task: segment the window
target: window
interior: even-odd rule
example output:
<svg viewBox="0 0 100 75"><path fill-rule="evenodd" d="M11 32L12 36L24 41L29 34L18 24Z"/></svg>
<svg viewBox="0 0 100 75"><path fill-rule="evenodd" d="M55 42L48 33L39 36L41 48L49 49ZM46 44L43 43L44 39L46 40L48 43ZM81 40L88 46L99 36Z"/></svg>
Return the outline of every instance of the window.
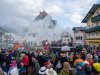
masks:
<svg viewBox="0 0 100 75"><path fill-rule="evenodd" d="M92 25L91 27L93 27L93 22Z"/></svg>
<svg viewBox="0 0 100 75"><path fill-rule="evenodd" d="M82 40L82 36L79 36L79 40Z"/></svg>
<svg viewBox="0 0 100 75"><path fill-rule="evenodd" d="M96 36L100 35L98 34L100 33L96 32Z"/></svg>
<svg viewBox="0 0 100 75"><path fill-rule="evenodd" d="M99 12L97 12L97 17L99 14Z"/></svg>
<svg viewBox="0 0 100 75"><path fill-rule="evenodd" d="M92 35L93 37L94 33L92 33Z"/></svg>
<svg viewBox="0 0 100 75"><path fill-rule="evenodd" d="M98 26L98 22L96 22L96 26Z"/></svg>
<svg viewBox="0 0 100 75"><path fill-rule="evenodd" d="M78 40L78 37L76 37L76 40Z"/></svg>
<svg viewBox="0 0 100 75"><path fill-rule="evenodd" d="M76 36L76 40L82 40L82 36L78 36L77 38Z"/></svg>
<svg viewBox="0 0 100 75"><path fill-rule="evenodd" d="M90 33L88 34L89 36L90 38Z"/></svg>

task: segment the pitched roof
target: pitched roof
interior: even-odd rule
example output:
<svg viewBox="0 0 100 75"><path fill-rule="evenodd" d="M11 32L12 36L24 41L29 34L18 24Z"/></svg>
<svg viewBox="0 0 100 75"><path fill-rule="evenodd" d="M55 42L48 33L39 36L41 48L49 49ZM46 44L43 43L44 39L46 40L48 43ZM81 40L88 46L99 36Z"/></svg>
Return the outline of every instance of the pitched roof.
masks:
<svg viewBox="0 0 100 75"><path fill-rule="evenodd" d="M95 11L96 11L99 6L100 8L100 4L94 4L92 8L90 10L82 21L82 23L86 23L89 19L91 16L92 15L93 15Z"/></svg>
<svg viewBox="0 0 100 75"><path fill-rule="evenodd" d="M48 15L46 11L43 10L43 11L39 13L39 15L35 18L35 22L37 20L43 19Z"/></svg>
<svg viewBox="0 0 100 75"><path fill-rule="evenodd" d="M73 29L71 30L76 31L76 30L85 31L86 29L86 27L73 27Z"/></svg>

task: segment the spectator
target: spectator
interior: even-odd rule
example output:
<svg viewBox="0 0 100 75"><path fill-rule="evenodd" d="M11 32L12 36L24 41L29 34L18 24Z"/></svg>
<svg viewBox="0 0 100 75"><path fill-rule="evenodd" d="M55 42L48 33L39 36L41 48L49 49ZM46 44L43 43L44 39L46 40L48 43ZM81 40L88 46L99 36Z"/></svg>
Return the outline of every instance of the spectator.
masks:
<svg viewBox="0 0 100 75"><path fill-rule="evenodd" d="M33 74L31 75L38 75L38 70L39 72L40 66L38 61L33 55L32 59L33 67Z"/></svg>
<svg viewBox="0 0 100 75"><path fill-rule="evenodd" d="M77 53L76 55L77 59L75 60L74 65L76 68L76 75L86 75L85 71L83 67L83 59L81 58L81 54Z"/></svg>
<svg viewBox="0 0 100 75"><path fill-rule="evenodd" d="M60 73L60 75L69 75L70 65L68 62L64 62L63 67L63 68Z"/></svg>
<svg viewBox="0 0 100 75"><path fill-rule="evenodd" d="M51 63L47 65L46 74L49 75L57 75L56 71L52 69L54 68L52 68L53 66Z"/></svg>
<svg viewBox="0 0 100 75"><path fill-rule="evenodd" d="M8 75L19 75L19 74L16 62L15 60L12 60L10 66L11 64L11 66L8 72Z"/></svg>
<svg viewBox="0 0 100 75"><path fill-rule="evenodd" d="M26 67L26 74L28 75L28 69L29 61L28 56L29 55L25 54L22 59L22 63L24 64L24 67Z"/></svg>
<svg viewBox="0 0 100 75"><path fill-rule="evenodd" d="M23 63L21 62L20 61L19 71L19 75L26 75L26 68L25 68Z"/></svg>

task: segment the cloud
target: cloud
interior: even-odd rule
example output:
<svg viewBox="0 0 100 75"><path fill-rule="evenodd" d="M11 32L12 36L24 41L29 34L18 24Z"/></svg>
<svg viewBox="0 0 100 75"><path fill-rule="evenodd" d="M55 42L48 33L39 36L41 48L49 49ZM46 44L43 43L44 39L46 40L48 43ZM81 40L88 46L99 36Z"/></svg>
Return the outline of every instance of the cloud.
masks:
<svg viewBox="0 0 100 75"><path fill-rule="evenodd" d="M91 0L0 0L0 24L4 23L5 24L11 25L13 27L19 27L24 25L26 26L31 23L28 22L33 21L34 18L38 15L39 11L43 10L44 9L54 18L57 20L60 25L61 25L65 24L63 25L67 26L71 25L72 27L76 25L76 24L80 25L79 24L81 25L81 23L80 23L82 19L87 13L93 4L96 3L97 0L89 1ZM98 1L99 3L99 0ZM18 26L19 25L21 26Z"/></svg>
<svg viewBox="0 0 100 75"><path fill-rule="evenodd" d="M64 13L64 11L58 6L56 5L52 5L46 8L46 10L47 12L54 16L58 16ZM52 10L51 11L51 9L52 9Z"/></svg>
<svg viewBox="0 0 100 75"><path fill-rule="evenodd" d="M65 14L66 18L70 18L68 19L74 23L81 23L83 17L81 17L83 16L77 13L73 13L71 14Z"/></svg>

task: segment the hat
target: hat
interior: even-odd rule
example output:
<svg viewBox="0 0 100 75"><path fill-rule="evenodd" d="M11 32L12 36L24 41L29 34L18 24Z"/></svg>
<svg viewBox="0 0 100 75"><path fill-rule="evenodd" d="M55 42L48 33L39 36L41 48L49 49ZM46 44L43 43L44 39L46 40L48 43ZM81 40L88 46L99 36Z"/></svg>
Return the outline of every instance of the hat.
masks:
<svg viewBox="0 0 100 75"><path fill-rule="evenodd" d="M43 55L42 51L41 53L40 51L39 55Z"/></svg>
<svg viewBox="0 0 100 75"><path fill-rule="evenodd" d="M2 53L6 53L7 51L8 50L4 49L3 48Z"/></svg>
<svg viewBox="0 0 100 75"><path fill-rule="evenodd" d="M17 65L15 60L11 61L10 67L11 66L16 66Z"/></svg>
<svg viewBox="0 0 100 75"><path fill-rule="evenodd" d="M47 69L46 72L47 75L57 75L56 71L55 70L54 71L52 67L51 69Z"/></svg>
<svg viewBox="0 0 100 75"><path fill-rule="evenodd" d="M39 74L46 74L46 67L41 67L39 71Z"/></svg>
<svg viewBox="0 0 100 75"><path fill-rule="evenodd" d="M85 65L89 65L89 62L88 61L84 61L83 63L83 67Z"/></svg>
<svg viewBox="0 0 100 75"><path fill-rule="evenodd" d="M44 62L44 65L49 65L51 63L47 61L48 62Z"/></svg>
<svg viewBox="0 0 100 75"><path fill-rule="evenodd" d="M87 58L93 59L92 58L94 57L90 54L87 54Z"/></svg>

